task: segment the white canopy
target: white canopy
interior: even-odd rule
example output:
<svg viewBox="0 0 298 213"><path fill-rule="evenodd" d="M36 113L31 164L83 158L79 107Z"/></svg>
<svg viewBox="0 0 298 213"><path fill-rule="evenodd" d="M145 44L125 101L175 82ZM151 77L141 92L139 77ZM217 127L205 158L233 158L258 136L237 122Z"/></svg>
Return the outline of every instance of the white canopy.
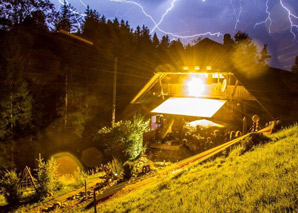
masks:
<svg viewBox="0 0 298 213"><path fill-rule="evenodd" d="M151 112L156 113L169 114L180 115L192 116L199 117L211 117L225 104L226 100L207 99L199 98L189 98L184 97L180 98L170 98L165 101Z"/></svg>

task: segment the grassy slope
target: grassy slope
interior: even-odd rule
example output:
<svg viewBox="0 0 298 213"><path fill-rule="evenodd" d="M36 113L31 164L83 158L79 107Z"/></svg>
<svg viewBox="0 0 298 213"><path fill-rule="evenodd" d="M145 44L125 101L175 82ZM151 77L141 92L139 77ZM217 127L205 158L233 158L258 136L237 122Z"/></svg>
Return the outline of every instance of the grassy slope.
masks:
<svg viewBox="0 0 298 213"><path fill-rule="evenodd" d="M203 165L193 165L187 170L161 178L159 182L146 186L140 188L132 192L106 202L98 207L98 212L138 212L142 211L147 212L232 212L239 211L243 212L262 211L289 211L298 209L298 128L297 125L293 127L272 135L271 134L272 142L265 145L255 147L254 151L246 152L244 155L238 156L240 148L236 149L226 158L221 158Z"/></svg>

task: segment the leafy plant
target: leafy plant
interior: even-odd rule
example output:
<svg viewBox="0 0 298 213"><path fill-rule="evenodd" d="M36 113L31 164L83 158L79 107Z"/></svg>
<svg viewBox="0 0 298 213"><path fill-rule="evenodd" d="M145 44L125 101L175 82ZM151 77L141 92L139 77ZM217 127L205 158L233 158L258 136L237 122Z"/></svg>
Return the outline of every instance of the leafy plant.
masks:
<svg viewBox="0 0 298 213"><path fill-rule="evenodd" d="M78 167L77 166L77 170L76 170L74 175L76 179L77 184L79 184L81 186L85 185L84 184L85 179L86 180L88 175Z"/></svg>
<svg viewBox="0 0 298 213"><path fill-rule="evenodd" d="M36 161L38 161L37 176L37 181L38 185L37 190L37 195L39 199L41 199L47 196L49 193L54 191L57 185L56 183L57 183L56 177L57 175L57 166L56 162L54 158L49 159L48 162L45 162L41 157Z"/></svg>
<svg viewBox="0 0 298 213"><path fill-rule="evenodd" d="M17 174L16 171L6 171L4 175L0 180L0 188L3 188L4 196L6 200L9 204L16 204L20 201L21 195L18 190L18 186L20 179Z"/></svg>
<svg viewBox="0 0 298 213"><path fill-rule="evenodd" d="M123 176L124 169L123 166L122 162L116 158L113 158L111 162L108 163L108 166L113 175L116 176L116 177L121 179Z"/></svg>
<svg viewBox="0 0 298 213"><path fill-rule="evenodd" d="M130 120L121 121L117 122L110 127L105 127L99 130L98 134L95 139L103 148L106 155L111 156L115 156L122 161L130 160L134 160L139 156L143 149L143 133L149 129L149 120L145 121L143 117L139 115L135 115L132 121Z"/></svg>

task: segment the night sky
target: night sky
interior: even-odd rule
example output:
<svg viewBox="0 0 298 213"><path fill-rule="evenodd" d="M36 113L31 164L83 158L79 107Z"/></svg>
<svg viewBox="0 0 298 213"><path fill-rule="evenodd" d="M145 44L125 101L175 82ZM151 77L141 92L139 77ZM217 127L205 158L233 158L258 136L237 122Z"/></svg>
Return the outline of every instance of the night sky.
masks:
<svg viewBox="0 0 298 213"><path fill-rule="evenodd" d="M199 36L208 37L219 42L223 41L223 34L228 33L233 35L239 30L244 31L258 43L261 47L264 43L268 44L268 49L272 57L270 64L272 66L290 70L295 60L295 56L298 55L298 0L68 0L69 3L77 9L77 11L83 14L87 5L96 10L108 19L114 19L115 17L129 21L130 26L134 28L139 25L146 25L153 32L157 32L159 37L165 34L169 34L171 39L175 39L180 38L183 43L191 42ZM58 8L64 0L52 0Z"/></svg>

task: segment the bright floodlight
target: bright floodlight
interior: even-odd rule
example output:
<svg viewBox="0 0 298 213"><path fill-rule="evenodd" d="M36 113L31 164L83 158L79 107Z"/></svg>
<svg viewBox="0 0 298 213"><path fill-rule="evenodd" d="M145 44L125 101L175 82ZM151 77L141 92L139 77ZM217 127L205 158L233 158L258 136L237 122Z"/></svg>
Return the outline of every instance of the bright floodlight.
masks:
<svg viewBox="0 0 298 213"><path fill-rule="evenodd" d="M198 77L193 77L195 78L191 78L187 83L187 96L198 97L202 95L205 91L205 84L202 79Z"/></svg>
<svg viewBox="0 0 298 213"><path fill-rule="evenodd" d="M226 101L226 100L205 99L197 98L169 98L151 112L156 113L168 114L181 115L192 116L201 117L211 117L223 106Z"/></svg>

